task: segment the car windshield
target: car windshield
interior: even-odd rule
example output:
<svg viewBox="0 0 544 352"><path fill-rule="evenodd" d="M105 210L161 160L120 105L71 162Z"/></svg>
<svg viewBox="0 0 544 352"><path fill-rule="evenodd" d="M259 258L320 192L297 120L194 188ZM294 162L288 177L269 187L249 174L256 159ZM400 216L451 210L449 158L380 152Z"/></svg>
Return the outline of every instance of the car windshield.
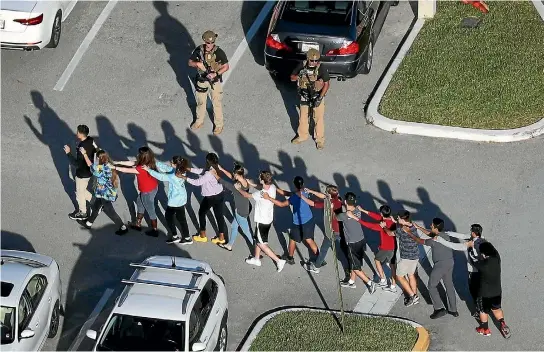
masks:
<svg viewBox="0 0 544 352"><path fill-rule="evenodd" d="M1 345L7 344L11 344L14 340L15 328L15 308L11 307L1 306L1 317L0 315L1 323Z"/></svg>
<svg viewBox="0 0 544 352"><path fill-rule="evenodd" d="M281 18L286 21L308 24L321 25L330 25L334 26L345 25L349 25L351 18L352 1L287 1L284 11Z"/></svg>
<svg viewBox="0 0 544 352"><path fill-rule="evenodd" d="M97 350L104 351L181 351L185 350L184 342L185 340L185 323L180 321L161 320L157 319L115 314L106 325L104 334L97 347Z"/></svg>

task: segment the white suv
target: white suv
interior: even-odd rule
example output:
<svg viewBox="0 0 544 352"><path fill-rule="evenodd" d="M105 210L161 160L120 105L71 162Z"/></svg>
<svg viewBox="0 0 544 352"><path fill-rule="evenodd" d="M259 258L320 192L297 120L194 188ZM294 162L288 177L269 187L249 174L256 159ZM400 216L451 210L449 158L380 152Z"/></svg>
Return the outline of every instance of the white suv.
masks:
<svg viewBox="0 0 544 352"><path fill-rule="evenodd" d="M48 337L53 339L58 333L61 310L61 295L62 291L58 264L52 258L35 253L11 250L1 250L1 337L2 351L36 351L40 350Z"/></svg>
<svg viewBox="0 0 544 352"><path fill-rule="evenodd" d="M93 330L87 330L87 337L97 341L94 348L95 351L200 351L207 350L225 351L227 341L227 325L228 309L226 289L222 278L214 273L209 264L196 260L178 257L162 256L153 256L145 260L140 264L129 264L137 269L129 280L121 280L126 286L116 301L114 307L100 333Z"/></svg>

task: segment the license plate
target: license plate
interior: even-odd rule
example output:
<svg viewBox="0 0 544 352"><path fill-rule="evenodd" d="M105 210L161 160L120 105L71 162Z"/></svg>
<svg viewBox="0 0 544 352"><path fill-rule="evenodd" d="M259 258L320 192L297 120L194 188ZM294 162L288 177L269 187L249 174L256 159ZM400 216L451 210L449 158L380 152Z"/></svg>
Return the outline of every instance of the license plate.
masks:
<svg viewBox="0 0 544 352"><path fill-rule="evenodd" d="M310 49L315 49L319 51L319 45L317 44L302 43L302 47L301 48L302 52L306 52Z"/></svg>
<svg viewBox="0 0 544 352"><path fill-rule="evenodd" d="M0 29L4 29L5 23L5 21L4 20L0 20Z"/></svg>

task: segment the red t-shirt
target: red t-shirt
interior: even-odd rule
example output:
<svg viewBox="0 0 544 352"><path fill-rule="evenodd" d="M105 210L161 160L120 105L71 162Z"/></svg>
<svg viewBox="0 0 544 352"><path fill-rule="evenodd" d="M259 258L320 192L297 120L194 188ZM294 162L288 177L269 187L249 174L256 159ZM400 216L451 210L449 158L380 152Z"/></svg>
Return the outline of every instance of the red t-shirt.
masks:
<svg viewBox="0 0 544 352"><path fill-rule="evenodd" d="M158 180L153 177L146 171L140 166L136 166L136 170L138 171L137 178L138 189L141 193L145 193L153 191L154 189L158 187Z"/></svg>
<svg viewBox="0 0 544 352"><path fill-rule="evenodd" d="M380 227L379 223L375 223L367 222L363 220L359 220L360 224L372 230L380 232L380 243L379 250L395 250L395 237L389 235ZM375 213L369 211L367 215L372 218L381 222L383 218L381 214ZM394 221L387 219L385 221L387 227L390 228Z"/></svg>
<svg viewBox="0 0 544 352"><path fill-rule="evenodd" d="M342 202L341 198L337 197L331 199L332 204L333 212L337 210L342 208ZM340 232L339 227L339 223L336 217L337 216L333 216L332 223L332 228L333 232L338 233ZM325 203L323 202L325 201L314 201L314 207L317 208L324 208Z"/></svg>

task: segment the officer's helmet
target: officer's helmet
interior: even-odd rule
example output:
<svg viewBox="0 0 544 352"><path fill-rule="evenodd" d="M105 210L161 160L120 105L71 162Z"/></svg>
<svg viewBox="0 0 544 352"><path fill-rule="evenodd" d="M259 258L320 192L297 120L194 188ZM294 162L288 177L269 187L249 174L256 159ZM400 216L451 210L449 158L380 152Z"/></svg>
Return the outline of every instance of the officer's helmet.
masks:
<svg viewBox="0 0 544 352"><path fill-rule="evenodd" d="M215 41L218 36L219 35L210 30L209 30L205 32L204 32L202 36L203 41L206 43L210 44L215 43Z"/></svg>
<svg viewBox="0 0 544 352"><path fill-rule="evenodd" d="M308 50L307 55L306 55L308 60L316 61L320 59L320 55L319 51L313 48Z"/></svg>

